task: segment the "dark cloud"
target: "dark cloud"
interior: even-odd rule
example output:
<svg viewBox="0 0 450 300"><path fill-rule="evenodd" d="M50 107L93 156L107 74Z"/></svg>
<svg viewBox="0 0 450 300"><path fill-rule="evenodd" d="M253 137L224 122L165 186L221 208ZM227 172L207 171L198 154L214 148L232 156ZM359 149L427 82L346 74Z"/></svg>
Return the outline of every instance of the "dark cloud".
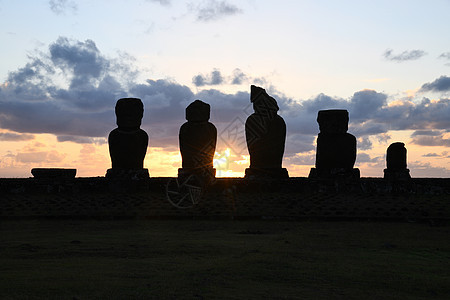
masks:
<svg viewBox="0 0 450 300"><path fill-rule="evenodd" d="M235 69L233 72L232 81L231 79L231 84L236 85L240 85L247 81L247 75L244 73L239 69Z"/></svg>
<svg viewBox="0 0 450 300"><path fill-rule="evenodd" d="M193 77L192 83L196 86L201 87L199 86L214 85L220 85L224 83L224 78L221 73L218 69L214 69L210 74L206 75L202 75L200 74Z"/></svg>
<svg viewBox="0 0 450 300"><path fill-rule="evenodd" d="M207 0L196 6L191 6L191 8L195 13L198 21L206 22L218 20L228 16L237 15L235 14L243 13L241 9L225 0L220 1L214 0Z"/></svg>
<svg viewBox="0 0 450 300"><path fill-rule="evenodd" d="M437 177L446 178L450 177L450 170L449 170L444 167L434 167L429 163L424 163L417 161L413 161L415 162L408 163L408 167L410 170L411 176L416 177Z"/></svg>
<svg viewBox="0 0 450 300"><path fill-rule="evenodd" d="M372 158L371 158L369 154L365 153L358 153L356 163L365 163L378 164L383 163L384 159L384 157L379 156Z"/></svg>
<svg viewBox="0 0 450 300"><path fill-rule="evenodd" d="M368 150L372 149L372 143L368 137L367 136L365 137L358 138L357 142L357 146L359 150Z"/></svg>
<svg viewBox="0 0 450 300"><path fill-rule="evenodd" d="M70 88L86 89L96 84L108 70L109 66L109 61L101 55L95 44L92 40L87 40L84 42L72 42L64 37L60 37L55 43L51 44L49 48L51 61L53 62L54 66L59 68L64 72L69 73L73 76L70 83Z"/></svg>
<svg viewBox="0 0 450 300"><path fill-rule="evenodd" d="M250 82L254 84L261 85L266 85L267 81L263 78L254 78L244 73L241 69L237 68L232 71L231 76L224 76L221 71L217 69L213 69L210 73L205 75L203 74L199 74L193 77L192 82L196 87L219 85L240 85L247 84Z"/></svg>
<svg viewBox="0 0 450 300"><path fill-rule="evenodd" d="M295 165L307 165L314 166L315 164L315 158L316 158L315 154L307 154L309 155L305 155L286 157L284 159L284 164Z"/></svg>
<svg viewBox="0 0 450 300"><path fill-rule="evenodd" d="M414 131L411 135L411 137L420 136L441 136L442 134L442 132L441 131L425 130L416 130L418 131Z"/></svg>
<svg viewBox="0 0 450 300"><path fill-rule="evenodd" d="M82 144L93 144L100 145L108 143L106 138L96 138L81 136L59 135L61 136L57 136L57 141L60 142L64 142L68 141L77 143Z"/></svg>
<svg viewBox="0 0 450 300"><path fill-rule="evenodd" d="M28 134L7 133L0 133L0 141L27 141L32 140L36 137L34 135Z"/></svg>
<svg viewBox="0 0 450 300"><path fill-rule="evenodd" d="M450 147L450 139L446 139L441 136L417 136L419 137L414 137L411 142L411 143L423 146L439 146Z"/></svg>
<svg viewBox="0 0 450 300"><path fill-rule="evenodd" d="M394 54L392 49L387 49L383 54L383 55L387 60L399 62L414 60L416 60L426 55L427 54L425 51L421 50L417 50L403 51L402 53L398 54Z"/></svg>
<svg viewBox="0 0 450 300"><path fill-rule="evenodd" d="M372 119L378 117L382 109L387 103L387 95L382 93L377 92L372 90L364 90L362 91L356 92L350 100L350 104L351 116L352 120L360 123L365 122L369 119Z"/></svg>
<svg viewBox="0 0 450 300"><path fill-rule="evenodd" d="M54 13L59 15L64 14L69 11L70 12L74 13L76 12L78 8L76 3L74 2L76 1L64 0L50 0L49 3L50 8Z"/></svg>
<svg viewBox="0 0 450 300"><path fill-rule="evenodd" d="M450 91L450 77L446 76L442 76L430 83L427 83L423 84L420 90L422 92L432 91L433 92L445 92Z"/></svg>
<svg viewBox="0 0 450 300"><path fill-rule="evenodd" d="M195 86L199 87L207 85L207 84L206 80L204 76L199 74L199 75L194 76L192 80L192 82Z"/></svg>
<svg viewBox="0 0 450 300"><path fill-rule="evenodd" d="M442 156L436 153L428 153L421 156L424 157L440 157Z"/></svg>
<svg viewBox="0 0 450 300"><path fill-rule="evenodd" d="M297 153L306 153L315 150L314 141L316 140L316 136L314 135L308 135L293 133L288 132L286 140L285 149L285 157L288 157Z"/></svg>
<svg viewBox="0 0 450 300"><path fill-rule="evenodd" d="M185 121L185 110L188 104L197 99L203 100L211 105L211 120L218 128L218 147L233 147L233 153L247 154L244 126L246 118L253 112L249 92L225 93L209 87L194 93L189 87L170 80L157 80L149 79L143 82L136 82L137 69L133 63L133 58L124 54L111 58L102 54L93 41L76 41L60 38L50 45L48 52L31 56L25 66L9 73L6 83L0 86L0 128L11 130L18 134L47 133L55 134L60 142L69 141L80 143L103 143L109 132L116 127L114 109L116 100L122 97L137 97L143 100L145 108L142 128L150 134L150 147L162 147L166 149L178 149L178 130ZM446 140L442 141L442 134L450 129L450 99L431 100L424 98L421 102L397 101L396 105L389 105L386 94L370 90L359 91L347 99L320 94L310 99L304 100L290 98L277 91L262 79L269 94L276 99L280 108L279 114L284 118L287 126L286 157L291 157L298 153L307 153L315 150L314 142L319 131L316 119L318 110L331 109L348 109L350 117L349 131L359 139L358 146L360 150L370 149L373 138L385 143L389 140L388 130L415 130L412 136L413 141L418 144L450 146ZM240 84L257 80L236 68L230 76L225 76L217 69L206 75L198 75L196 86L207 86L211 84Z"/></svg>

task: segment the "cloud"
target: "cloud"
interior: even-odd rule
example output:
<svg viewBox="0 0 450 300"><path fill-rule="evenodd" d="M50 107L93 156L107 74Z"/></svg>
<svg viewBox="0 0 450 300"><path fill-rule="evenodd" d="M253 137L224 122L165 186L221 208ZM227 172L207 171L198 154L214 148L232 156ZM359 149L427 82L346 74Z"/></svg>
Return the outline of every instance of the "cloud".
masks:
<svg viewBox="0 0 450 300"><path fill-rule="evenodd" d="M36 137L34 135L28 134L7 133L0 133L0 141L27 141L32 140Z"/></svg>
<svg viewBox="0 0 450 300"><path fill-rule="evenodd" d="M221 73L218 69L214 69L210 74L206 75L201 75L201 74L194 76L192 81L194 85L200 87L200 86L211 85L220 85L224 83L224 79Z"/></svg>
<svg viewBox="0 0 450 300"><path fill-rule="evenodd" d="M439 146L450 147L450 139L446 139L442 136L419 136L412 139L411 143L423 146Z"/></svg>
<svg viewBox="0 0 450 300"><path fill-rule="evenodd" d="M223 75L221 71L215 68L208 74L199 74L193 77L192 82L196 87L214 86L221 85L234 85L253 84L266 86L268 82L264 77L253 77L245 73L239 68L234 69L230 76Z"/></svg>
<svg viewBox="0 0 450 300"><path fill-rule="evenodd" d="M49 46L48 52L30 56L29 61L25 66L9 73L6 82L0 89L0 127L18 132L29 133L52 133L58 135L68 135L97 137L106 135L114 123L114 105L116 100L129 94L130 81L133 85L133 71L130 75L124 74L129 70L134 70L128 59L123 59L124 53L118 58L108 58L101 54L93 41L87 40L83 42L70 40L62 36Z"/></svg>
<svg viewBox="0 0 450 300"><path fill-rule="evenodd" d="M48 133L56 135L59 142L69 141L87 145L91 143L102 144L110 131L116 127L114 109L116 100L123 97L137 97L142 99L145 109L142 127L150 136L149 146L178 151L178 130L185 121L185 110L188 104L197 99L203 100L211 105L211 120L218 128L218 147L232 146L236 153L247 154L244 126L246 118L253 112L249 92L226 93L210 87L255 82L256 78L236 68L228 77L216 68L206 75L199 74L196 85L205 87L196 93L187 86L168 79L148 79L142 82L136 80L139 70L134 64L134 58L122 52L115 57L106 57L92 40L79 41L61 37L51 44L46 52L35 53L24 66L9 73L6 82L0 85L0 128L14 131L16 135L1 135L3 139L24 139L38 133ZM442 142L442 134L450 129L450 99L431 100L424 98L419 103L403 99L389 104L387 94L369 90L357 91L348 99L320 94L309 99L292 99L278 91L262 78L263 87L276 99L280 108L279 114L284 118L287 126L287 135L285 157L292 157L298 153L308 153L315 150L314 142L319 131L316 119L318 110L331 109L347 109L350 115L349 132L357 136L359 150L370 149L372 142L376 140L382 143L388 143L390 130L415 130L411 137L415 143L449 146L447 142Z"/></svg>
<svg viewBox="0 0 450 300"><path fill-rule="evenodd" d="M55 14L59 15L64 14L68 11L74 13L76 12L78 8L76 3L74 2L76 1L64 0L50 0L49 3L50 8Z"/></svg>
<svg viewBox="0 0 450 300"><path fill-rule="evenodd" d="M417 50L403 51L402 53L398 54L394 54L392 49L387 49L383 54L383 55L387 60L399 62L414 60L415 60L419 59L427 54L425 51L421 50Z"/></svg>
<svg viewBox="0 0 450 300"><path fill-rule="evenodd" d="M450 60L450 52L444 52L446 53L442 53L438 58L442 58Z"/></svg>
<svg viewBox="0 0 450 300"><path fill-rule="evenodd" d="M423 84L419 91L424 92L430 91L433 92L445 92L450 91L450 77L446 76L441 76L432 82Z"/></svg>
<svg viewBox="0 0 450 300"><path fill-rule="evenodd" d="M428 153L421 156L424 157L440 157L442 156L436 153Z"/></svg>
<svg viewBox="0 0 450 300"><path fill-rule="evenodd" d="M305 155L296 155L289 157L285 158L284 161L285 164L294 165L307 165L314 166L316 157L315 154L307 154Z"/></svg>
<svg viewBox="0 0 450 300"><path fill-rule="evenodd" d="M441 131L427 130L417 130L411 134L411 137L420 136L441 136L442 134L442 132Z"/></svg>
<svg viewBox="0 0 450 300"><path fill-rule="evenodd" d="M446 178L450 177L450 170L447 169L443 167L435 167L430 165L432 164L428 163L424 163L417 161L413 161L415 162L408 163L408 168L409 168L411 172L410 172L412 177L437 177Z"/></svg>
<svg viewBox="0 0 450 300"><path fill-rule="evenodd" d="M61 154L54 150L50 151L35 152L23 153L18 153L15 158L16 161L22 163L41 163L45 162L50 163L55 163L63 161L64 159L67 155L65 154Z"/></svg>
<svg viewBox="0 0 450 300"><path fill-rule="evenodd" d="M368 137L362 137L357 139L357 145L358 149L363 150L368 150L372 149L373 146L372 143Z"/></svg>
<svg viewBox="0 0 450 300"><path fill-rule="evenodd" d="M380 164L384 162L384 157L379 156L372 158L371 157L369 154L365 153L358 153L356 162L357 164L366 163L376 164Z"/></svg>
<svg viewBox="0 0 450 300"><path fill-rule="evenodd" d="M145 0L149 2L159 3L161 5L165 6L169 6L171 4L171 0Z"/></svg>
<svg viewBox="0 0 450 300"><path fill-rule="evenodd" d="M241 70L237 68L233 72L231 83L233 85L240 85L244 83L245 82L247 82L248 78L246 74L241 71Z"/></svg>
<svg viewBox="0 0 450 300"><path fill-rule="evenodd" d="M440 59L444 59L448 61L450 61L450 52L444 52L446 53L442 53L438 58ZM450 62L449 62L444 65L449 66L450 66Z"/></svg>
<svg viewBox="0 0 450 300"><path fill-rule="evenodd" d="M242 10L235 5L231 4L224 0L220 1L214 0L203 1L200 5L191 5L191 8L195 13L198 21L205 22L215 21L221 19L225 17L235 15L243 12Z"/></svg>
<svg viewBox="0 0 450 300"><path fill-rule="evenodd" d="M102 145L107 143L107 139L105 138L96 138L81 136L64 135L61 135L57 136L57 141L60 142L66 142L68 141L77 143L82 144L91 144Z"/></svg>
<svg viewBox="0 0 450 300"><path fill-rule="evenodd" d="M53 63L54 67L60 68L64 72L70 72L72 76L70 83L70 87L73 88L86 89L93 85L108 71L109 65L109 61L104 57L100 53L94 42L91 40L87 40L83 42L72 42L67 38L61 37L54 43L49 46L50 58Z"/></svg>

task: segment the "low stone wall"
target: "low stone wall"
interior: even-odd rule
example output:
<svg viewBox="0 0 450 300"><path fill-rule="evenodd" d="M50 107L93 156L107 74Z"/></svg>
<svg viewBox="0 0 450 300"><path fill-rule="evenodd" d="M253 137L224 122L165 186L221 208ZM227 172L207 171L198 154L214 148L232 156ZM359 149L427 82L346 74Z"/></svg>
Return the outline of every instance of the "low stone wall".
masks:
<svg viewBox="0 0 450 300"><path fill-rule="evenodd" d="M242 219L251 218L274 219L343 219L404 220L412 221L429 220L450 220L450 179L418 178L405 182L388 182L381 178L361 178L359 182L329 181L311 180L307 178L292 178L274 181L268 180L248 180L240 178L217 178L207 188L188 182L183 184L174 178L153 178L142 181L114 181L101 177L89 178L61 179L0 179L0 219L36 218L179 218Z"/></svg>

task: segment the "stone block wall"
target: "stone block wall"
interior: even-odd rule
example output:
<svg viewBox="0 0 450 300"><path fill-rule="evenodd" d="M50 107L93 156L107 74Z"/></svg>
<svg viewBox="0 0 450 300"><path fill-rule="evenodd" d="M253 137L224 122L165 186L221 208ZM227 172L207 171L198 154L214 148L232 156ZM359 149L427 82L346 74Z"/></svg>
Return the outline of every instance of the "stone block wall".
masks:
<svg viewBox="0 0 450 300"><path fill-rule="evenodd" d="M177 199L170 198L172 194L168 193L176 178L153 178L137 181L112 181L102 177L93 178L77 178L69 180L41 180L33 178L21 179L0 179L0 219L38 218L77 218L112 219L135 218L139 219L156 218L257 219L323 219L350 220L354 219L419 221L420 220L450 220L450 179L418 178L403 182L390 182L380 178L362 178L357 182L350 183L333 181L322 181L305 178L292 178L280 180L249 180L241 178L218 178L205 190L191 191L180 183ZM175 201L186 196L178 209L169 200ZM192 204L190 197L197 203Z"/></svg>

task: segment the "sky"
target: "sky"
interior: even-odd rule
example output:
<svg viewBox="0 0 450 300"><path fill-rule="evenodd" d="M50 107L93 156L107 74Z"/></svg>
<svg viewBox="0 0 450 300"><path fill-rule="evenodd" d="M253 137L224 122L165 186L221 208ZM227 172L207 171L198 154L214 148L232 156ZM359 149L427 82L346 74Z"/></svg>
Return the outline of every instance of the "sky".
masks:
<svg viewBox="0 0 450 300"><path fill-rule="evenodd" d="M292 177L306 177L315 162L315 144L318 132L317 111L325 109L348 109L350 118L349 132L357 138L357 164L363 177L383 177L386 149L392 142L404 142L408 151L407 162L412 177L450 177L450 41L448 37L450 0L409 1L391 0L387 1L217 0L185 1L180 0L78 1L74 0L26 1L0 0L0 177L16 178L31 177L31 168L44 167L76 168L78 177L103 176L111 165L107 141L108 133L115 128L114 102L123 97L137 97L143 100L145 110L142 127L149 135L149 146L144 164L152 177L175 176L181 165L178 143L179 128L185 121L185 108L197 98L211 105L211 122L217 127L218 137L215 161L218 176L242 177L249 163L244 131L245 120L253 111L250 102L250 85L262 86L277 101L287 126L287 136L283 165Z"/></svg>

